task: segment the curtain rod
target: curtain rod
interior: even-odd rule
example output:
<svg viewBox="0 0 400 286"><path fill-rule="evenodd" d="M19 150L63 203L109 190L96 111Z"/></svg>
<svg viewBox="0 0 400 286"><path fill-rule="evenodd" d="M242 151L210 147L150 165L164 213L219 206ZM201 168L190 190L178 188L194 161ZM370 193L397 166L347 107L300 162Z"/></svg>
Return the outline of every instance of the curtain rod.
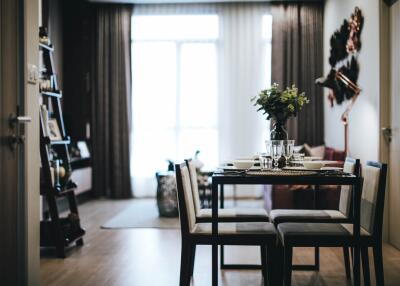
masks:
<svg viewBox="0 0 400 286"><path fill-rule="evenodd" d="M323 3L325 0L266 0L252 0L248 1L244 0L87 0L85 1L93 3L124 4L191 4L214 3L258 3L262 2L267 3L280 3L284 4L293 3Z"/></svg>

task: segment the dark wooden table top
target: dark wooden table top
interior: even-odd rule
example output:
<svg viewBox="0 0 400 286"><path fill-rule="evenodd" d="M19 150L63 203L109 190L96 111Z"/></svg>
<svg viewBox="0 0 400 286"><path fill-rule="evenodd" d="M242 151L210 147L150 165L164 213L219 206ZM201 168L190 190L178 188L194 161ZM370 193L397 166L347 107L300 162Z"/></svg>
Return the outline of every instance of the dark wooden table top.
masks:
<svg viewBox="0 0 400 286"><path fill-rule="evenodd" d="M226 172L220 171L215 172L212 177L212 182L215 184L287 184L296 184L319 185L352 185L359 182L360 178L354 175L342 172L342 171L288 171L284 170L282 171L257 171L239 172L235 173L230 171Z"/></svg>

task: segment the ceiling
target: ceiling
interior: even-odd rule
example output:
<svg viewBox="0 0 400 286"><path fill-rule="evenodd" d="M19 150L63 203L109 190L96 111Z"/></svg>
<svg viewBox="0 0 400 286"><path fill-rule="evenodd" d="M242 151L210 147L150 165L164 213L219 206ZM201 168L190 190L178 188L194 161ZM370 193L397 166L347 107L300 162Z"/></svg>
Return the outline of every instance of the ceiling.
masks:
<svg viewBox="0 0 400 286"><path fill-rule="evenodd" d="M241 2L323 2L323 0L88 0L89 2L104 3L122 3L145 4L151 4L182 3L218 3Z"/></svg>

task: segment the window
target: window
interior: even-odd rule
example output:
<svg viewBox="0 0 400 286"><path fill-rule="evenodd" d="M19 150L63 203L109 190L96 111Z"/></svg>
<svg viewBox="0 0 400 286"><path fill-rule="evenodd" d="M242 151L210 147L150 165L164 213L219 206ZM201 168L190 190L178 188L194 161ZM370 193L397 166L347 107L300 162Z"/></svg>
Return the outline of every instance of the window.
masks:
<svg viewBox="0 0 400 286"><path fill-rule="evenodd" d="M265 81L266 79L265 86L267 87L271 86L271 65L272 43L272 15L264 15L262 19L262 36L265 48Z"/></svg>
<svg viewBox="0 0 400 286"><path fill-rule="evenodd" d="M154 175L156 171L165 170L167 158L179 163L185 158L192 157L196 150L201 150L200 158L210 170L219 165L221 161L262 151L268 131L268 125L261 113L257 113L250 100L260 90L271 84L271 56L272 18L265 9L265 5L253 4L227 6L204 4L201 9L190 13L191 6L179 6L173 16L172 8L155 5L137 5L132 22L132 67L133 107L132 157L131 164L135 196L154 195L155 187Z"/></svg>
<svg viewBox="0 0 400 286"><path fill-rule="evenodd" d="M196 150L201 150L203 160L216 167L218 158L217 99L217 67L216 42L218 38L218 15L179 15L177 16L134 16L132 30L133 116L133 139L132 170L134 178L154 178L155 170L164 170L166 166L166 159L179 160L193 156Z"/></svg>

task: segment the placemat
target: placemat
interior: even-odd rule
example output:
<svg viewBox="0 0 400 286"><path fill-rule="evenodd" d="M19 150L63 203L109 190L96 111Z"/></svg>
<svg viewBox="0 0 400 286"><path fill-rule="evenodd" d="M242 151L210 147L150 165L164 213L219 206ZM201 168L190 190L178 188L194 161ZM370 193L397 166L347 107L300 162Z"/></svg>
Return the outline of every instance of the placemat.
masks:
<svg viewBox="0 0 400 286"><path fill-rule="evenodd" d="M280 171L249 171L245 174L249 175L253 175L260 176L260 175L265 176L297 176L312 175L316 175L320 173L313 171L296 171L282 170Z"/></svg>

